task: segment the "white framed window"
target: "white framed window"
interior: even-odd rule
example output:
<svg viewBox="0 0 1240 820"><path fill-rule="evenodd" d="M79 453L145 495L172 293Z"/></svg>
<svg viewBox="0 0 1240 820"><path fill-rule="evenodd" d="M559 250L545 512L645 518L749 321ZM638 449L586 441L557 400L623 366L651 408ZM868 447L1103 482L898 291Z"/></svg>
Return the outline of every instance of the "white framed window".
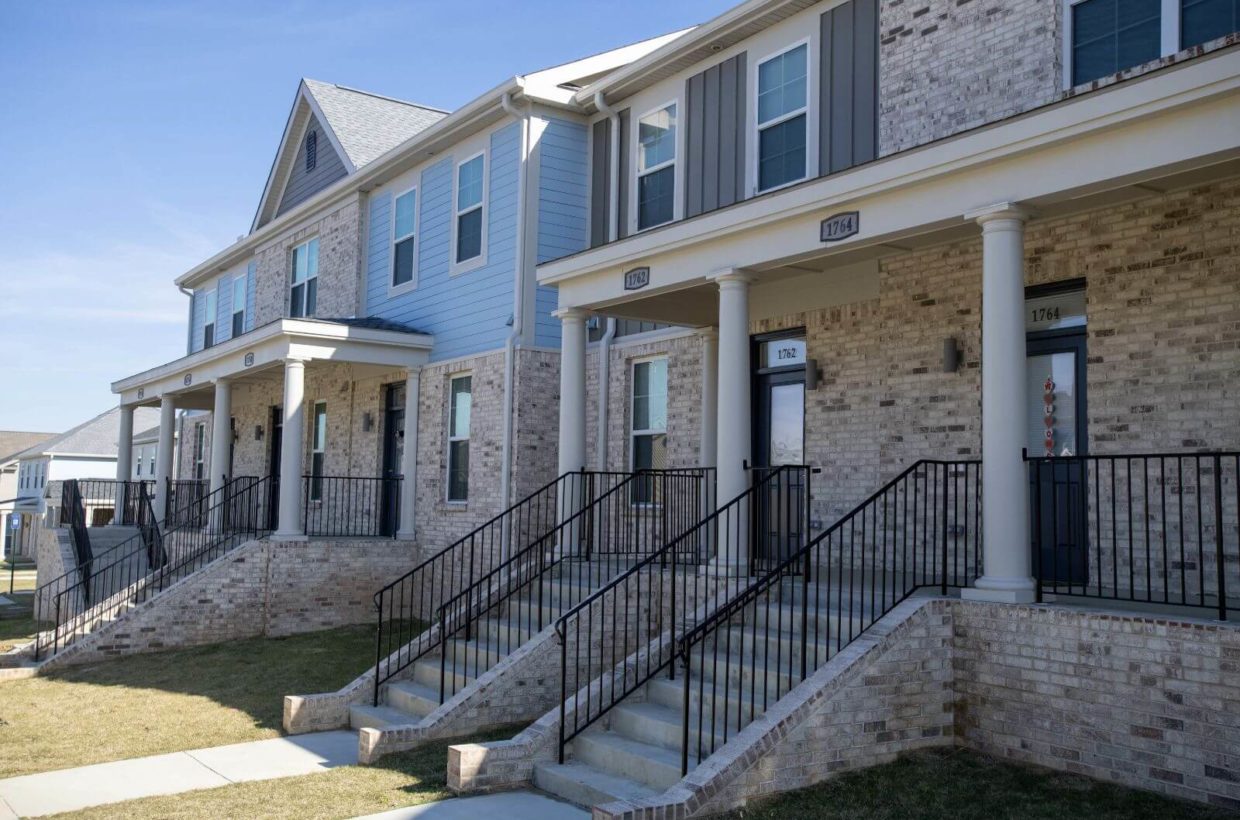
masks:
<svg viewBox="0 0 1240 820"><path fill-rule="evenodd" d="M636 146L637 151L635 197L636 230L640 231L670 222L675 218L678 153L677 102L672 101L638 118Z"/></svg>
<svg viewBox="0 0 1240 820"><path fill-rule="evenodd" d="M456 166L456 182L454 190L454 207L452 273L459 273L481 265L485 259L487 238L485 204L487 194L486 165L486 152L482 151L466 159Z"/></svg>
<svg viewBox="0 0 1240 820"><path fill-rule="evenodd" d="M757 63L754 87L754 104L756 131L755 146L755 185L758 193L775 189L806 179L810 174L811 100L810 41L806 39Z"/></svg>
<svg viewBox="0 0 1240 820"><path fill-rule="evenodd" d="M665 357L634 361L631 376L631 412L630 417L631 463L633 471L667 468L667 361ZM632 501L639 504L649 504L658 502L656 481L639 479L633 484Z"/></svg>
<svg viewBox="0 0 1240 820"><path fill-rule="evenodd" d="M217 288L213 286L204 292L204 303L203 348L211 348L215 342L215 331L217 315Z"/></svg>
<svg viewBox="0 0 1240 820"><path fill-rule="evenodd" d="M325 401L316 401L313 406L313 413L309 499L313 501L321 501L323 497L323 485L325 461L327 426L327 405Z"/></svg>
<svg viewBox="0 0 1240 820"><path fill-rule="evenodd" d="M241 335L245 332L246 304L248 283L248 274L241 274L232 280L232 302L231 335L234 338Z"/></svg>
<svg viewBox="0 0 1240 820"><path fill-rule="evenodd" d="M1062 0L1064 37L1063 56L1065 90L1089 83L1230 34L1240 29L1240 0Z"/></svg>
<svg viewBox="0 0 1240 820"><path fill-rule="evenodd" d="M447 502L464 502L468 500L469 482L470 431L472 402L472 374L464 374L451 377L449 384L449 411L447 485Z"/></svg>
<svg viewBox="0 0 1240 820"><path fill-rule="evenodd" d="M290 317L295 318L314 317L316 309L319 241L316 237L293 248L292 257L292 270L290 300Z"/></svg>
<svg viewBox="0 0 1240 820"><path fill-rule="evenodd" d="M390 285L392 290L404 290L416 288L417 269L416 252L417 188L414 187L395 196L393 202L393 210L391 243L392 275Z"/></svg>

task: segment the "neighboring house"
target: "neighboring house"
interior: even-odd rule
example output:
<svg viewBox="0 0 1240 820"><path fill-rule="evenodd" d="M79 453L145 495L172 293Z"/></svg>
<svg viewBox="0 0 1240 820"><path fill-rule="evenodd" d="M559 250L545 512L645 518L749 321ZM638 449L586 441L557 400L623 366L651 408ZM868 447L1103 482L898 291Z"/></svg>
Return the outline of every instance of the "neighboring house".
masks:
<svg viewBox="0 0 1240 820"><path fill-rule="evenodd" d="M10 519L16 518L20 525L12 528L20 531L23 554L32 555L41 528L58 525L57 513L60 507L59 486L67 479L113 479L117 473L118 451L122 412L115 407L61 434L52 436L12 456L11 461L16 463L16 489ZM109 523L115 504L112 492L102 488L96 497L83 498L90 516L89 525ZM134 415L145 429L150 423L158 420L158 413L144 409Z"/></svg>
<svg viewBox="0 0 1240 820"><path fill-rule="evenodd" d="M280 478L279 538L301 538L307 534L398 535L435 550L553 478L559 324L551 317L555 293L533 282L537 262L584 249L588 240L588 133L582 116L564 105L584 83L651 51L670 36L505 81L452 114L310 79L301 82L249 235L176 280L191 292L187 356L114 383L124 412L162 403L167 421L180 409L179 472L163 461L156 464L157 493L166 477L205 481L216 491L227 477ZM171 446L171 424L160 447Z"/></svg>
<svg viewBox="0 0 1240 820"><path fill-rule="evenodd" d="M56 434L18 431L0 431L0 465L0 551L3 556L8 557L12 555L33 556L33 542L27 541L22 517L12 514L17 500L19 454Z"/></svg>
<svg viewBox="0 0 1240 820"><path fill-rule="evenodd" d="M137 481L154 481L155 477L159 438L159 426L155 426L134 434L131 461L130 480ZM174 433L174 443L179 437ZM176 474L176 467L174 463L173 474Z"/></svg>

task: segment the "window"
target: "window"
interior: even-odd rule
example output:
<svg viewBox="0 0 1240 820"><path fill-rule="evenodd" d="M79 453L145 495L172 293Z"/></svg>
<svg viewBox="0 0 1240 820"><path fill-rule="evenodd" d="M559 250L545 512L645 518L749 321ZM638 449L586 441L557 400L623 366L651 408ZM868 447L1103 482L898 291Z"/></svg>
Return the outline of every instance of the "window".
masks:
<svg viewBox="0 0 1240 820"><path fill-rule="evenodd" d="M632 383L632 403L631 407L632 467L634 471L666 468L667 461L666 427L667 423L667 359L661 358L634 363ZM633 503L653 503L657 501L655 481L648 479L635 482L632 497Z"/></svg>
<svg viewBox="0 0 1240 820"><path fill-rule="evenodd" d="M481 257L483 253L484 237L485 155L480 154L458 165L457 172L456 212L456 244L455 263L459 265Z"/></svg>
<svg viewBox="0 0 1240 820"><path fill-rule="evenodd" d="M807 134L808 126L808 44L803 43L759 64L757 71L757 169L758 191L765 191L805 178L808 174Z"/></svg>
<svg viewBox="0 0 1240 820"><path fill-rule="evenodd" d="M307 134L306 141L305 166L306 172L313 171L317 164L317 131L312 130Z"/></svg>
<svg viewBox="0 0 1240 820"><path fill-rule="evenodd" d="M206 478L205 453L205 424L200 423L195 425L193 457L193 464L194 478L197 480L202 480Z"/></svg>
<svg viewBox="0 0 1240 820"><path fill-rule="evenodd" d="M326 402L318 401L314 405L312 436L311 471L309 497L311 501L321 501L323 496L323 484L325 457L325 450L327 427L327 417Z"/></svg>
<svg viewBox="0 0 1240 820"><path fill-rule="evenodd" d="M677 106L673 103L640 118L638 123L637 194L637 228L641 230L668 222L674 218L675 184L677 149Z"/></svg>
<svg viewBox="0 0 1240 820"><path fill-rule="evenodd" d="M394 203L392 254L393 261L392 286L397 287L411 283L415 273L415 219L417 190L412 189L396 197Z"/></svg>
<svg viewBox="0 0 1240 820"><path fill-rule="evenodd" d="M247 290L247 276L243 274L234 279L232 283L232 306L231 337L241 336L245 331L245 321Z"/></svg>
<svg viewBox="0 0 1240 820"><path fill-rule="evenodd" d="M472 400L472 377L468 375L451 378L450 383L448 473L447 501L452 502L465 502L468 498L470 421Z"/></svg>
<svg viewBox="0 0 1240 820"><path fill-rule="evenodd" d="M1230 34L1240 30L1240 0L1184 0L1181 12L1181 48L1190 48Z"/></svg>
<svg viewBox="0 0 1240 820"><path fill-rule="evenodd" d="M203 345L204 349L213 346L215 339L215 324L217 316L217 290L213 287L204 294L205 307L204 314Z"/></svg>
<svg viewBox="0 0 1240 820"><path fill-rule="evenodd" d="M290 316L294 318L314 317L316 305L319 240L316 238L295 247L293 251L293 263L290 305Z"/></svg>

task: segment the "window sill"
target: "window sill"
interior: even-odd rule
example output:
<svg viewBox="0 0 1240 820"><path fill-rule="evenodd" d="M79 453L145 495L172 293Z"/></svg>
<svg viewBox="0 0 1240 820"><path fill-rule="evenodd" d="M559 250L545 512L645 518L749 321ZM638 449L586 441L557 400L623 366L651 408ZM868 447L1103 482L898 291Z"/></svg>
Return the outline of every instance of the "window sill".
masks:
<svg viewBox="0 0 1240 820"><path fill-rule="evenodd" d="M397 297L416 291L418 283L418 279L416 276L408 282L397 285L388 285L387 295L389 299Z"/></svg>
<svg viewBox="0 0 1240 820"><path fill-rule="evenodd" d="M450 264L450 276L455 276L470 272L485 266L487 263L487 255L485 251L479 256L459 263L454 262Z"/></svg>

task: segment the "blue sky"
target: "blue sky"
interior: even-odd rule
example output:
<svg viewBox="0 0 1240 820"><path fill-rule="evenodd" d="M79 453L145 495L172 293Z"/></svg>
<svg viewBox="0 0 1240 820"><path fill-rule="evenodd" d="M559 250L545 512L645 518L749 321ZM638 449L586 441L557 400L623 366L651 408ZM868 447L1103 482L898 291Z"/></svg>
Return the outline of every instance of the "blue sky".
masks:
<svg viewBox="0 0 1240 820"><path fill-rule="evenodd" d="M187 301L171 280L247 232L300 77L307 76L452 110L509 77L702 22L731 6L731 0L577 0L399 0L150 2L146 0L0 1L0 308L0 429L63 430L115 404L109 382L184 354Z"/></svg>

